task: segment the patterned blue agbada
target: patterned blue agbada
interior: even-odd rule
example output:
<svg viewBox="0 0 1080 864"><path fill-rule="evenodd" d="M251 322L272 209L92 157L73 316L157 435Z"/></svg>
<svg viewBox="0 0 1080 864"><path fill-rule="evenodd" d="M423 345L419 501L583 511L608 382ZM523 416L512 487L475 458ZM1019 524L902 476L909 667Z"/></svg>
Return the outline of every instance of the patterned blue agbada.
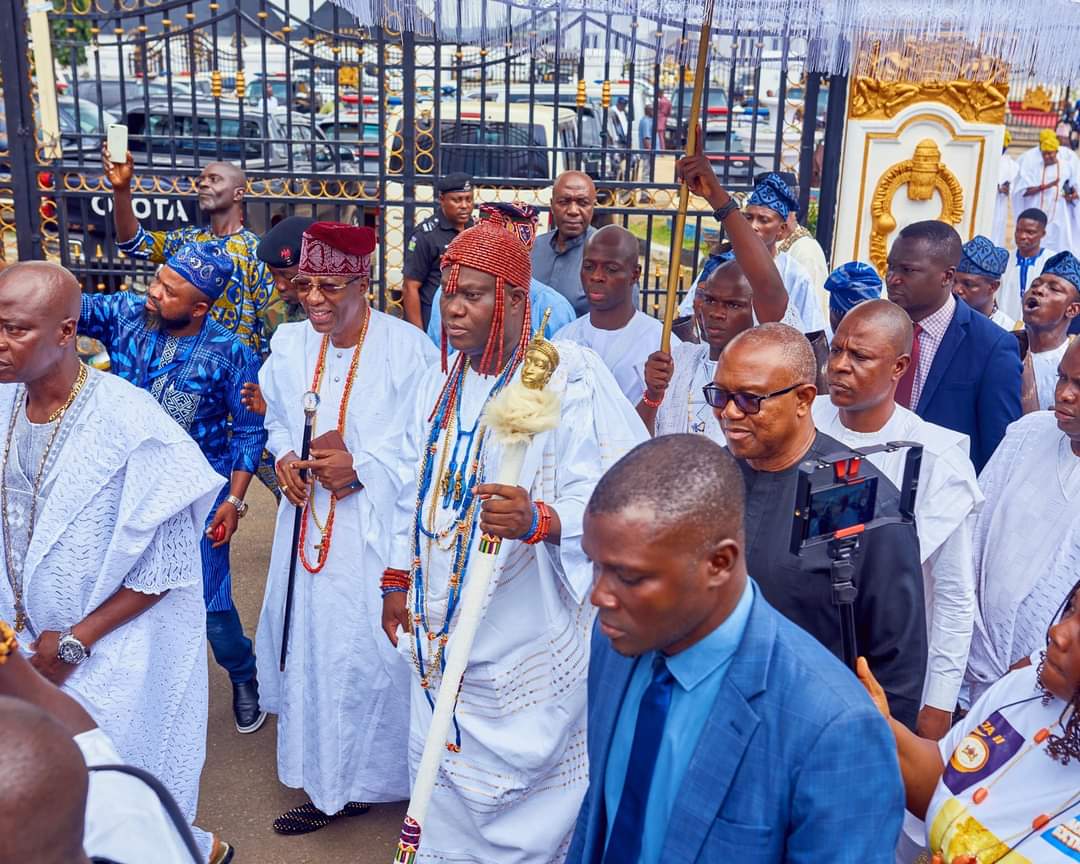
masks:
<svg viewBox="0 0 1080 864"><path fill-rule="evenodd" d="M261 417L249 411L240 400L242 383L256 380L260 362L254 352L227 329L208 317L199 334L178 338L148 326L145 314L145 296L128 292L112 294L83 294L78 332L102 341L110 355L112 371L153 395L174 420L192 436L214 469L228 479L234 470L256 472L267 438ZM202 545L204 573L204 593L209 611L226 611L232 607L227 545L215 550L205 539ZM227 484L219 497L219 504L229 490Z"/></svg>

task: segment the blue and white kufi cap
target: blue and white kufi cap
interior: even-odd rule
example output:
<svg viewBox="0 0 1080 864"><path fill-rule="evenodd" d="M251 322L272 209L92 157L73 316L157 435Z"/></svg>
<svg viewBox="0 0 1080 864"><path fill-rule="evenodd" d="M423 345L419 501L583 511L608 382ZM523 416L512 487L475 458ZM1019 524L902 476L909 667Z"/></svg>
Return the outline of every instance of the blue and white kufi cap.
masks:
<svg viewBox="0 0 1080 864"><path fill-rule="evenodd" d="M232 277L235 264L222 242L190 242L183 245L167 260L166 265L208 297L212 301L216 301L224 291Z"/></svg>

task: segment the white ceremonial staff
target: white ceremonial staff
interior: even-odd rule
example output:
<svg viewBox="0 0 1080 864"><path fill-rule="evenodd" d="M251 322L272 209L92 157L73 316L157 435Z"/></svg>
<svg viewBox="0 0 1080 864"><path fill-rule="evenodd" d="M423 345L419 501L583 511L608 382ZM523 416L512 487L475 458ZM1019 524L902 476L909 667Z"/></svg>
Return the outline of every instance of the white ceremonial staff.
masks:
<svg viewBox="0 0 1080 864"><path fill-rule="evenodd" d="M450 730L461 685L494 571L501 542L499 538L483 535L479 545L479 556L464 582L459 616L446 652L445 665L421 759L393 864L414 864L427 811ZM545 388L558 364L558 351L542 336L550 313L548 308L539 329L527 349L519 376L494 398L485 410L481 422L503 447L495 483L517 486L525 456L533 437L558 425L560 414L560 398Z"/></svg>

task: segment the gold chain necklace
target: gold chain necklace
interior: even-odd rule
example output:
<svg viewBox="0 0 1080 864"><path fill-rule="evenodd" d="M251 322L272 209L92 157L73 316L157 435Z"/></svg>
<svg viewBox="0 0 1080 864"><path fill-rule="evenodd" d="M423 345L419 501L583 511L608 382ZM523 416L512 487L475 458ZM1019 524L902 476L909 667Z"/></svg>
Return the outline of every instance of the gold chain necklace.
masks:
<svg viewBox="0 0 1080 864"><path fill-rule="evenodd" d="M2 513L5 553L8 580L13 593L15 613L15 630L20 633L30 623L23 599L23 571L15 576L14 557L11 537L8 504L7 470L17 419L20 412L25 410L27 395L25 388L21 393L17 393L8 428L0 474L0 509ZM33 482L27 531L27 549L32 539L37 512L37 503L49 456L59 433L64 416L83 388L88 378L88 367L80 362L77 377L65 403L52 413L45 424L55 423L48 440Z"/></svg>

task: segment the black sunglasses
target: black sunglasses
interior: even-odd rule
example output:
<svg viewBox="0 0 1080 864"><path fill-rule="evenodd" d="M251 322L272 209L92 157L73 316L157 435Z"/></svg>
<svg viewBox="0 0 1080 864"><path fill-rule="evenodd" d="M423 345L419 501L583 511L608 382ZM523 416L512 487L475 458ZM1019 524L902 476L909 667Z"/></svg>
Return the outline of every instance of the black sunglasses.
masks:
<svg viewBox="0 0 1080 864"><path fill-rule="evenodd" d="M733 393L720 387L713 383L703 386L703 391L706 402L714 409L723 410L729 401L733 401L740 412L746 415L758 414L761 409L761 404L764 400L788 393L803 385L798 383L783 389L764 395L760 395L742 392Z"/></svg>

